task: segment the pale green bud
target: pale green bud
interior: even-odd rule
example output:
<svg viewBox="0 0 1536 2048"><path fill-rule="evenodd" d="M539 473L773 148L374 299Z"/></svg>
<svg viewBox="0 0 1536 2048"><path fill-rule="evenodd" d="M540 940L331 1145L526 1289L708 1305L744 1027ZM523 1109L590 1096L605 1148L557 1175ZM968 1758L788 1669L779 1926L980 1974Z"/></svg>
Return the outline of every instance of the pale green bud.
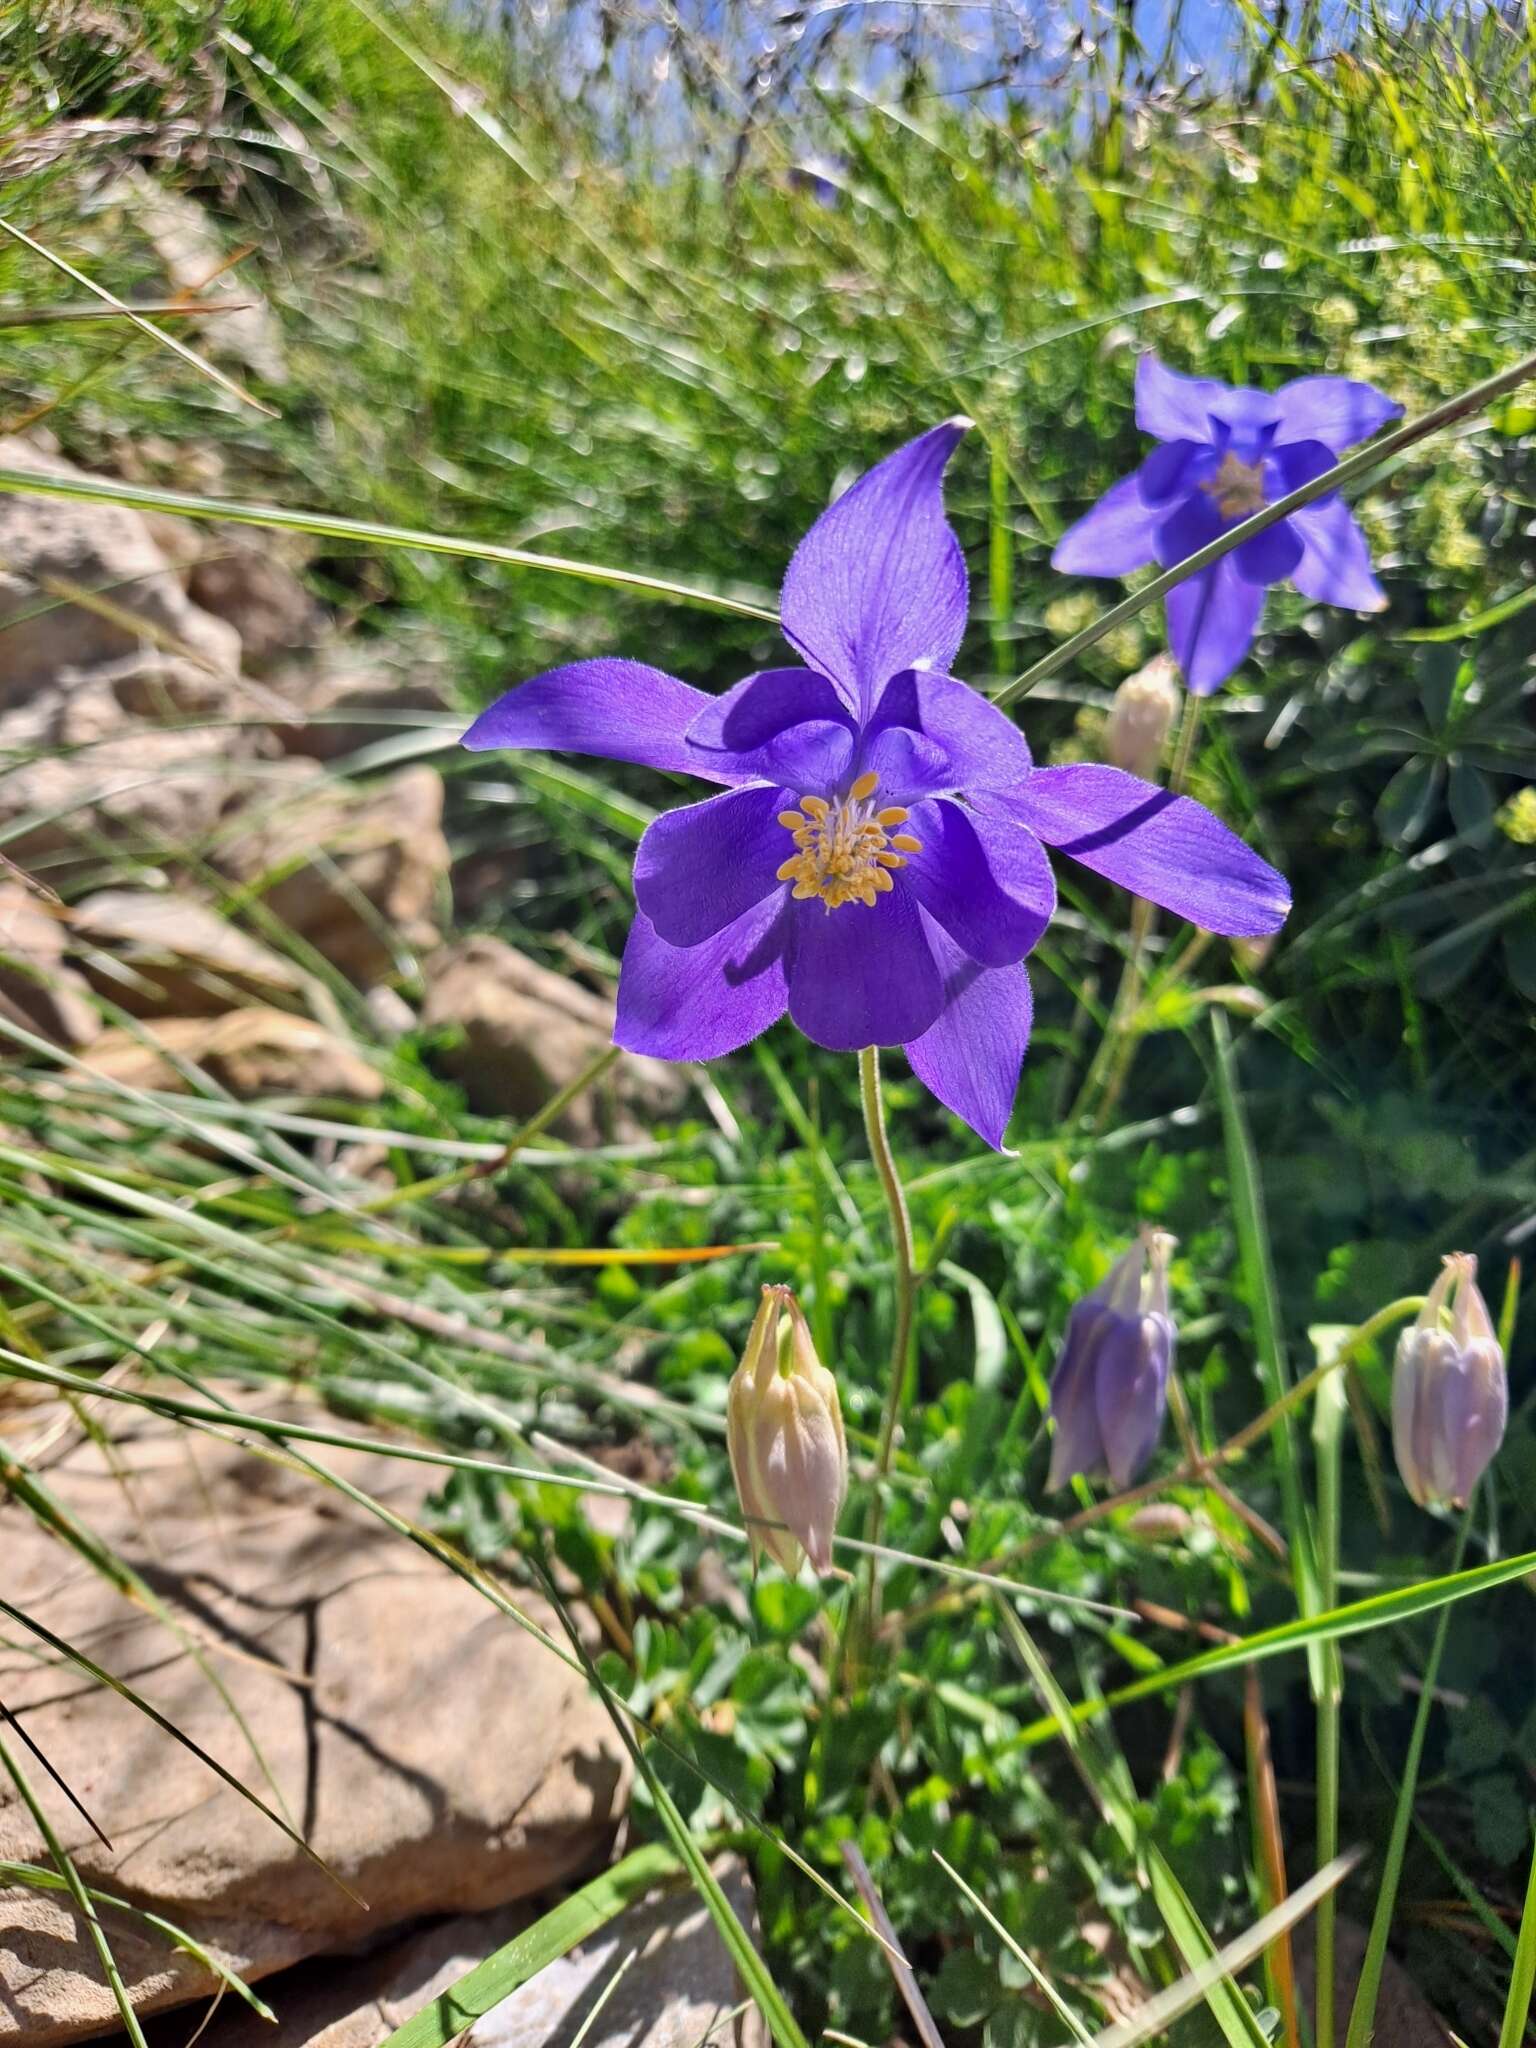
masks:
<svg viewBox="0 0 1536 2048"><path fill-rule="evenodd" d="M1117 687L1104 732L1104 758L1113 765L1145 779L1153 778L1160 767L1168 737L1179 711L1181 696L1172 657L1161 653Z"/></svg>
<svg viewBox="0 0 1536 2048"><path fill-rule="evenodd" d="M754 1572L765 1549L793 1577L806 1555L819 1573L831 1569L833 1535L846 1492L848 1459L836 1380L818 1358L807 1322L790 1288L767 1285L728 1395L727 1438L733 1474L751 1542Z"/></svg>

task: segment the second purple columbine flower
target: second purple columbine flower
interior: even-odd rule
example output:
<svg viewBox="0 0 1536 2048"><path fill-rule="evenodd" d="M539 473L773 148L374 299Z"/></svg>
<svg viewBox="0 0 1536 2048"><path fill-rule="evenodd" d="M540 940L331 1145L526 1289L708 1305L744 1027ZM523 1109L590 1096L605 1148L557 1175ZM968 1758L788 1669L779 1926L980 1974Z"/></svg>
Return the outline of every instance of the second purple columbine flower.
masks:
<svg viewBox="0 0 1536 2048"><path fill-rule="evenodd" d="M781 591L782 626L801 663L754 673L716 698L641 662L599 658L556 669L514 688L479 717L464 738L468 748L542 748L601 755L724 785L724 792L657 817L639 842L634 873L637 912L622 961L615 1038L627 1049L675 1061L707 1060L745 1045L787 1012L806 1037L831 1050L901 1045L925 1085L990 1144L1001 1147L1030 1030L1032 993L1024 964L1056 908L1047 845L1204 929L1237 936L1267 936L1282 924L1290 904L1286 881L1203 806L1106 764L1035 768L1024 735L1002 711L950 674L967 621L964 556L943 515L942 474L969 421L951 421L922 434L861 478L819 518L793 554Z"/></svg>
<svg viewBox="0 0 1536 2048"><path fill-rule="evenodd" d="M1053 553L1052 566L1072 574L1121 577L1153 562L1170 569L1260 509L1326 472L1350 448L1404 410L1369 383L1325 375L1297 378L1272 393L1174 373L1149 353L1136 365L1136 425L1160 443L1137 471L1111 488L1094 508L1067 530ZM1329 492L1250 539L1169 591L1166 601L1170 645L1191 691L1204 695L1217 689L1244 660L1258 629L1267 587L1288 580L1309 599L1357 611L1379 611L1387 601L1372 571L1365 537L1339 494Z"/></svg>

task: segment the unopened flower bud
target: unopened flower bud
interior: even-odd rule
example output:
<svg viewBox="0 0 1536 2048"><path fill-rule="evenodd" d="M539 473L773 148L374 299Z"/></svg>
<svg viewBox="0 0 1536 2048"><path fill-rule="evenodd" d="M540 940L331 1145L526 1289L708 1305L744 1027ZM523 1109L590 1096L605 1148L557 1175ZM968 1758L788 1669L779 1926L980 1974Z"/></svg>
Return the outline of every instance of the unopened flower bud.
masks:
<svg viewBox="0 0 1536 2048"><path fill-rule="evenodd" d="M1193 1516L1184 1508L1172 1502L1151 1502L1139 1509L1129 1517L1125 1525L1127 1532L1151 1541L1174 1541L1189 1534L1195 1525Z"/></svg>
<svg viewBox="0 0 1536 2048"><path fill-rule="evenodd" d="M1168 736L1179 713L1181 695L1176 678L1177 669L1170 655L1159 654L1118 686L1103 734L1105 760L1142 778L1154 778L1161 763Z"/></svg>
<svg viewBox="0 0 1536 2048"><path fill-rule="evenodd" d="M1414 1325L1402 1334L1397 1348L1392 1399L1394 1451L1403 1481L1417 1505L1464 1505L1501 1443L1506 1425L1508 1400L1505 1361L1476 1280L1476 1257L1458 1253L1447 1257Z"/></svg>
<svg viewBox="0 0 1536 2048"><path fill-rule="evenodd" d="M766 1549L790 1576L797 1574L805 1555L819 1573L831 1569L833 1535L846 1491L848 1459L837 1386L832 1373L819 1361L806 1319L790 1288L768 1285L750 1331L744 1354L729 1386L726 1435L733 1472L751 1543L754 1572Z"/></svg>
<svg viewBox="0 0 1536 2048"><path fill-rule="evenodd" d="M1073 1307L1050 1387L1050 1410L1056 1426L1048 1484L1054 1490L1078 1473L1089 1477L1106 1470L1116 1488L1127 1487L1150 1456L1162 1427L1177 1336L1168 1304L1167 1267L1176 1241L1170 1234L1148 1230L1114 1265L1100 1286Z"/></svg>

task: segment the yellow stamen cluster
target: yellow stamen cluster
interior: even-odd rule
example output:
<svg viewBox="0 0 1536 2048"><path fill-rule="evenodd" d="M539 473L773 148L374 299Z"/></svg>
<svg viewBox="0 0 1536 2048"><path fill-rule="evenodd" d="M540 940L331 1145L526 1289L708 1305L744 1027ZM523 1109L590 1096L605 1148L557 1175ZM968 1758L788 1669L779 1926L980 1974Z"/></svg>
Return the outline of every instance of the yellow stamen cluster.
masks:
<svg viewBox="0 0 1536 2048"><path fill-rule="evenodd" d="M778 821L791 833L797 851L778 868L778 880L793 883L794 900L822 899L829 911L856 901L872 908L878 895L893 889L891 870L906 866L906 855L921 851L920 839L896 829L906 823L909 812L900 806L878 808L873 797L879 777L872 770L856 778L843 800L833 803L819 796L801 796L799 809L780 812Z"/></svg>
<svg viewBox="0 0 1536 2048"><path fill-rule="evenodd" d="M1229 451L1224 456L1216 474L1201 487L1216 500L1217 508L1224 519L1233 520L1247 517L1263 508L1265 501L1262 465L1243 461Z"/></svg>

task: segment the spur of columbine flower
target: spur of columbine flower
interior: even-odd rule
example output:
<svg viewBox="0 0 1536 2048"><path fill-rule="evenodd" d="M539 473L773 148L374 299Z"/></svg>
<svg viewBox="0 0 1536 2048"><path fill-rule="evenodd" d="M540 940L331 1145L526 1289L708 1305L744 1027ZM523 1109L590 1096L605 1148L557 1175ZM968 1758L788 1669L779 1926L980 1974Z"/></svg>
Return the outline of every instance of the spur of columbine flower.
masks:
<svg viewBox="0 0 1536 2048"><path fill-rule="evenodd" d="M1160 443L1137 471L1112 487L1093 509L1067 530L1051 557L1056 569L1088 576L1121 576L1154 562L1172 568L1241 521L1332 468L1343 451L1404 410L1368 383L1324 375L1296 378L1272 393L1177 374L1146 353L1136 365L1136 425ZM1169 640L1191 692L1204 695L1217 689L1243 661L1256 635L1268 586L1289 580L1307 598L1356 611L1380 611L1388 601L1372 573L1365 536L1339 494L1328 492L1171 589L1166 600Z"/></svg>
<svg viewBox="0 0 1536 2048"><path fill-rule="evenodd" d="M1049 1406L1055 1429L1048 1485L1054 1491L1076 1474L1091 1477L1105 1471L1118 1491L1130 1485L1151 1454L1163 1426L1177 1334L1170 1314L1167 1269L1176 1241L1169 1233L1146 1230L1114 1264L1100 1285L1073 1306L1050 1386Z"/></svg>
<svg viewBox="0 0 1536 2048"><path fill-rule="evenodd" d="M542 748L606 756L725 785L725 792L657 817L641 839L633 872L638 909L620 970L615 1038L626 1049L672 1060L706 1060L745 1045L787 1012L806 1037L832 1050L901 1045L924 1084L990 1144L1000 1148L1031 1024L1031 995L1024 962L1056 908L1046 845L1203 928L1235 936L1272 934L1290 907L1285 880L1205 808L1104 764L1035 769L1024 736L1004 713L949 673L967 621L964 557L943 515L942 472L969 422L955 419L914 439L861 478L818 519L793 556L782 587L782 625L802 664L758 671L716 698L641 662L599 658L556 669L516 687L483 713L464 737L468 748Z"/></svg>

